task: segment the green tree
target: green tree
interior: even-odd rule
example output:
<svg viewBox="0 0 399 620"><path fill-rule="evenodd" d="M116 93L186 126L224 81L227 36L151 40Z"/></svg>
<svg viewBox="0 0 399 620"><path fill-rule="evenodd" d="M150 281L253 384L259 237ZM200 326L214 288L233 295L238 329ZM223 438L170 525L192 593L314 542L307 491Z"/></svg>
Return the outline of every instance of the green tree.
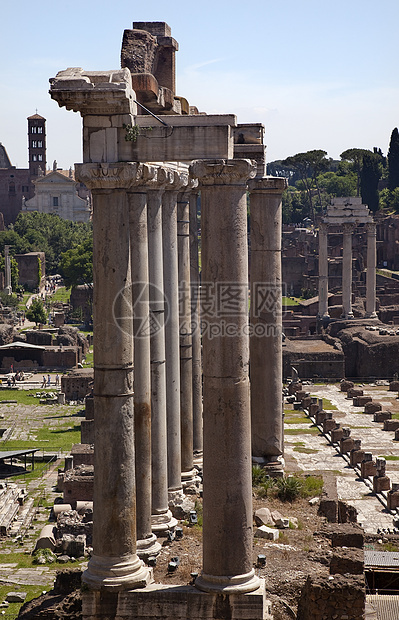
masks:
<svg viewBox="0 0 399 620"><path fill-rule="evenodd" d="M32 302L29 309L25 313L27 319L36 323L36 325L39 323L45 324L47 320L47 316L46 311L43 304L41 300L35 297Z"/></svg>
<svg viewBox="0 0 399 620"><path fill-rule="evenodd" d="M361 190L362 202L368 205L371 211L376 212L379 208L379 199L378 184L381 177L380 155L373 153L366 153L363 158L363 163L361 173Z"/></svg>
<svg viewBox="0 0 399 620"><path fill-rule="evenodd" d="M398 128L394 128L391 135L390 143L387 157L388 159L388 187L391 191L398 187L399 187L399 135Z"/></svg>
<svg viewBox="0 0 399 620"><path fill-rule="evenodd" d="M329 160L326 158L327 152L320 150L313 150L302 153L299 153L293 156L287 158L281 162L283 166L287 166L293 168L299 175L304 188L307 193L312 220L314 217L313 189L316 189L318 193L320 206L321 204L321 200L320 189L317 182L317 176L323 171L328 169L329 164Z"/></svg>
<svg viewBox="0 0 399 620"><path fill-rule="evenodd" d="M351 163L354 171L357 177L356 196L360 196L360 182L361 174L363 163L363 157L367 154L371 154L370 150L355 148L345 150L340 156L342 160L345 160Z"/></svg>
<svg viewBox="0 0 399 620"><path fill-rule="evenodd" d="M65 252L61 255L60 266L60 272L64 280L65 286L68 288L83 284L92 285L93 277L93 241L91 235L81 244Z"/></svg>

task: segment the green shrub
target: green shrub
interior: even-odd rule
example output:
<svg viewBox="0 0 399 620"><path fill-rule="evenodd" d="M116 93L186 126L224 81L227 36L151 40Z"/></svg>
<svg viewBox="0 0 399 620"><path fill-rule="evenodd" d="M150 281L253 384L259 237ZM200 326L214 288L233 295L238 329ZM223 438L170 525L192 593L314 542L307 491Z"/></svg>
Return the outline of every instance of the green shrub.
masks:
<svg viewBox="0 0 399 620"><path fill-rule="evenodd" d="M285 477L276 479L277 497L282 501L287 501L291 502L300 497L303 482L300 479L293 476L289 476Z"/></svg>

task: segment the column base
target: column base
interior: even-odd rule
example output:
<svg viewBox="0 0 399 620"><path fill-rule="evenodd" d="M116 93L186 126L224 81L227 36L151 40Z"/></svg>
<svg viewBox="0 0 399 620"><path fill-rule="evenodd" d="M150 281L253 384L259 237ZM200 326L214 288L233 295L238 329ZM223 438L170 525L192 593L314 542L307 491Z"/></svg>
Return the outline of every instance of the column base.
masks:
<svg viewBox="0 0 399 620"><path fill-rule="evenodd" d="M353 311L348 313L342 313L340 318L343 319L353 319L354 317Z"/></svg>
<svg viewBox="0 0 399 620"><path fill-rule="evenodd" d="M374 311L370 313L367 313L366 311L366 318L377 319L378 319L378 316L376 312Z"/></svg>
<svg viewBox="0 0 399 620"><path fill-rule="evenodd" d="M131 556L123 557L115 556L105 557L94 555L90 558L87 570L83 573L82 578L83 582L92 589L96 590L103 589L115 591L129 589L143 588L153 582L152 570L145 566L136 554Z"/></svg>
<svg viewBox="0 0 399 620"><path fill-rule="evenodd" d="M161 544L158 542L155 534L152 534L151 536L145 539L140 539L136 541L136 548L138 557L145 562L147 562L149 557L157 556L162 548Z"/></svg>
<svg viewBox="0 0 399 620"><path fill-rule="evenodd" d="M166 537L169 531L173 531L177 524L177 519L174 518L170 510L166 512L161 514L151 514L151 527L153 532L157 535Z"/></svg>
<svg viewBox="0 0 399 620"><path fill-rule="evenodd" d="M322 313L318 313L317 318L319 320L329 320L331 318L328 312L324 312Z"/></svg>
<svg viewBox="0 0 399 620"><path fill-rule="evenodd" d="M201 480L199 476L198 477L198 472L196 468L194 468L189 471L181 472L182 486L184 492L187 487L199 486L198 485L200 484Z"/></svg>
<svg viewBox="0 0 399 620"><path fill-rule="evenodd" d="M227 594L241 593L243 594L255 591L261 586L261 579L255 574L255 570L253 568L249 573L240 575L230 576L216 576L207 574L203 572L195 581L195 587L204 592L217 592Z"/></svg>
<svg viewBox="0 0 399 620"><path fill-rule="evenodd" d="M283 456L271 457L256 457L252 456L252 462L261 466L269 476L274 478L283 477L285 464Z"/></svg>

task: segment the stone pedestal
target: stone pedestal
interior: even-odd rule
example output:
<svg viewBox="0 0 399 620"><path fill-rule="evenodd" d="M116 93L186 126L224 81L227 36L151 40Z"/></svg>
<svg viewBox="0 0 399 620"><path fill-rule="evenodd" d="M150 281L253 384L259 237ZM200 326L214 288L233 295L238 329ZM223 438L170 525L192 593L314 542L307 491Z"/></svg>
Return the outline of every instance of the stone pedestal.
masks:
<svg viewBox="0 0 399 620"><path fill-rule="evenodd" d="M136 520L133 391L133 322L130 294L131 290L129 220L126 190L137 170L135 164L82 164L77 167L77 178L91 189L93 198L93 251L94 366L95 471L94 482L93 554L83 577L84 582L94 589L118 589L145 586L151 578L148 570L142 564L136 553Z"/></svg>
<svg viewBox="0 0 399 620"><path fill-rule="evenodd" d="M328 227L326 223L321 222L319 226L319 308L318 315L320 319L329 318L328 307L328 233Z"/></svg>
<svg viewBox="0 0 399 620"><path fill-rule="evenodd" d="M251 267L250 276L251 288L250 321L251 330L250 343L251 415L252 455L258 459L262 457L265 463L278 461L283 454L282 351L282 294L281 261L282 194L287 185L286 179L270 177L249 180L251 231Z"/></svg>
<svg viewBox="0 0 399 620"><path fill-rule="evenodd" d="M248 270L246 180L255 173L255 167L250 160L199 160L192 163L191 172L200 182L202 207L202 284L222 302L216 310L215 306L202 307L202 316L207 325L203 337L204 405L203 534L203 571L195 585L201 590L221 592L225 595L236 592L249 592L259 589L260 581L254 572L252 553L252 499L249 389L248 296Z"/></svg>

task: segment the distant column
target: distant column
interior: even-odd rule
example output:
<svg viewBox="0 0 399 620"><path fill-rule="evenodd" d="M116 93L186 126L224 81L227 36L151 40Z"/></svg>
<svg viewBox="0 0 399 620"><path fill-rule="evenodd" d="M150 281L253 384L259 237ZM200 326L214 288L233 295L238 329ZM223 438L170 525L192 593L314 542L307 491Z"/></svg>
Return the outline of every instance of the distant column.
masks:
<svg viewBox="0 0 399 620"><path fill-rule="evenodd" d="M282 194L288 184L285 178L266 177L249 180L248 187L250 192L251 254L250 282L251 286L250 319L251 326L250 341L251 428L252 432L252 456L262 461L272 475L276 475L283 470L281 459L283 452L283 407L282 392L283 382L282 359L282 286L281 263Z"/></svg>
<svg viewBox="0 0 399 620"><path fill-rule="evenodd" d="M201 188L202 283L209 291L210 308L207 318L208 326L203 335L204 401L203 536L203 571L195 585L201 590L227 593L248 592L258 589L260 582L253 567L251 456L249 389L248 292L248 261L246 180L255 175L255 165L249 160L196 160L191 167L192 176L198 178Z"/></svg>
<svg viewBox="0 0 399 620"><path fill-rule="evenodd" d="M151 487L152 483L151 450L151 380L150 357L150 331L148 273L147 195L145 188L136 187L136 191L128 192L130 236L133 315L134 341L134 417L135 439L136 494L137 514L137 552L140 558L146 559L159 553L161 546L152 532L151 519ZM144 170L142 164L140 168Z"/></svg>
<svg viewBox="0 0 399 620"><path fill-rule="evenodd" d="M343 249L342 272L342 303L343 307L342 318L353 318L352 305L352 242L353 224L343 224Z"/></svg>
<svg viewBox="0 0 399 620"><path fill-rule="evenodd" d="M129 589L145 586L150 580L149 571L142 564L136 553L136 502L133 399L133 323L130 290L131 285L129 219L126 191L137 172L137 164L81 164L76 166L77 178L93 192L93 253L94 375L95 460L94 489L93 553L82 580L92 588Z"/></svg>
<svg viewBox="0 0 399 620"><path fill-rule="evenodd" d="M152 528L155 533L163 533L175 526L177 522L172 516L168 507L167 452L166 384L166 375L165 332L164 328L165 318L165 302L163 280L162 210L162 196L165 186L172 180L168 169L160 166L155 166L156 176L147 187L149 259L150 305L152 331L151 336L151 394L152 474Z"/></svg>
<svg viewBox="0 0 399 620"><path fill-rule="evenodd" d="M198 190L194 189L190 194L190 270L191 292L191 313L192 335L192 353L193 391L193 444L194 456L201 456L203 449L202 401L202 362L201 341L200 318L200 309L199 288L200 284L199 263L198 229L197 212Z"/></svg>
<svg viewBox="0 0 399 620"><path fill-rule="evenodd" d="M188 172L183 177L176 175L174 181L163 195L162 213L164 292L168 307L168 316L165 327L166 375L166 407L167 411L168 487L169 494L182 490L181 477L181 439L180 416L180 354L179 331L179 287L178 264L177 213L177 199L178 191L184 183L188 184Z"/></svg>
<svg viewBox="0 0 399 620"><path fill-rule="evenodd" d="M366 225L367 233L367 261L366 284L366 316L369 318L377 318L376 307L376 222L371 222Z"/></svg>
<svg viewBox="0 0 399 620"><path fill-rule="evenodd" d="M318 316L320 319L329 318L328 305L328 225L322 221L319 226L319 307Z"/></svg>

